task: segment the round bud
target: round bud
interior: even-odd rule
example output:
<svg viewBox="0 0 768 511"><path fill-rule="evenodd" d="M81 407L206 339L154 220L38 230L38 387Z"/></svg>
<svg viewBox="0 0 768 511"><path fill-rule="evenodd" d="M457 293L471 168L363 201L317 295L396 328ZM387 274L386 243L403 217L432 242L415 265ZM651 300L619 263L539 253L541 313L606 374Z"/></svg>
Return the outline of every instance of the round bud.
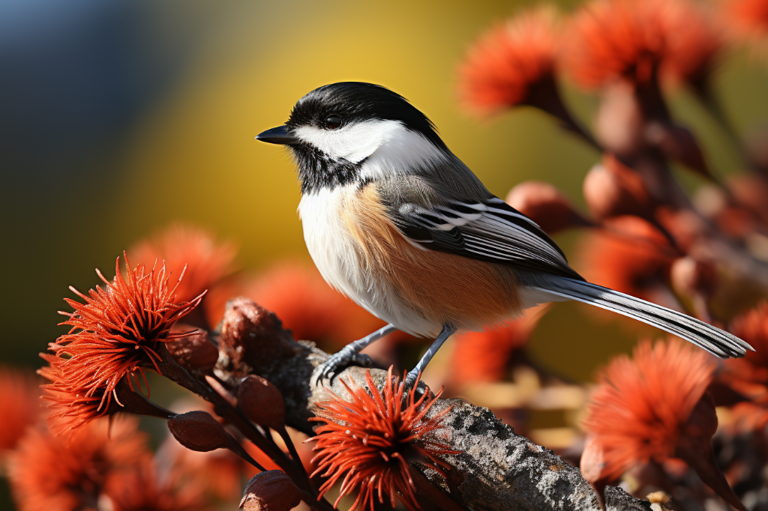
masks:
<svg viewBox="0 0 768 511"><path fill-rule="evenodd" d="M581 456L580 467L581 472L584 479L591 483L595 483L601 480L607 475L604 470L605 464L603 445L598 442L596 438L592 436L588 436Z"/></svg>
<svg viewBox="0 0 768 511"><path fill-rule="evenodd" d="M231 443L231 438L222 425L208 413L203 411L193 411L177 415L168 420L168 427L175 438L185 447L193 451L206 452L221 448L228 448Z"/></svg>
<svg viewBox="0 0 768 511"><path fill-rule="evenodd" d="M239 507L247 511L289 511L300 504L302 493L290 478L284 472L277 470L272 470L259 473L250 480L246 486Z"/></svg>
<svg viewBox="0 0 768 511"><path fill-rule="evenodd" d="M238 390L238 406L245 416L254 423L279 431L285 428L285 408L283 396L277 388L267 380L257 375L251 374L242 381Z"/></svg>
<svg viewBox="0 0 768 511"><path fill-rule="evenodd" d="M683 257L677 259L672 265L670 272L670 280L673 288L676 292L686 296L693 296L700 293L707 295L711 294L716 284L717 277L715 268L709 263L698 261L690 257Z"/></svg>
<svg viewBox="0 0 768 511"><path fill-rule="evenodd" d="M166 343L167 349L176 362L185 367L193 370L208 371L214 367L218 359L218 349L210 340L206 331L198 329L178 339ZM195 330L192 328L187 326L187 330ZM179 327L184 329L184 324Z"/></svg>
<svg viewBox="0 0 768 511"><path fill-rule="evenodd" d="M591 213L598 219L602 219L625 215L634 215L647 218L651 218L654 206L639 175L625 166L614 157L605 157L602 164L598 164L592 167L585 177L583 184L583 195Z"/></svg>

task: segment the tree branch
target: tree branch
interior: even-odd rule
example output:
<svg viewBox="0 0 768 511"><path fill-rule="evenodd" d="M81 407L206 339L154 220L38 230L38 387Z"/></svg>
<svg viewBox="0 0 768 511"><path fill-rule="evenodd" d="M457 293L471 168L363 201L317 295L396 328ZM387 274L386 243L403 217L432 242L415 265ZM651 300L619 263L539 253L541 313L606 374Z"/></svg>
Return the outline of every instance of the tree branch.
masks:
<svg viewBox="0 0 768 511"><path fill-rule="evenodd" d="M450 407L443 420L444 427L434 432L437 441L462 454L441 456L450 467L446 472L447 480L435 472L412 464L428 480L460 505L472 510L600 510L598 495L577 469L552 452L513 432L513 428L503 423L489 410L458 399L440 399L430 408L429 417ZM344 398L349 397L340 380L353 380L360 386L366 386L364 368L350 367L341 372L327 389L324 385L311 385L313 370L330 356L307 341L295 342L274 314L244 298L236 298L228 303L224 318L218 330L219 360L214 371L221 380L235 389L247 374L257 374L267 379L281 391L285 400L287 425L312 436L314 423L307 420L314 415L315 404L330 399L329 390ZM603 497L607 510L651 510L651 503L634 498L617 488L607 487ZM386 378L386 370L370 369L373 379L379 387Z"/></svg>

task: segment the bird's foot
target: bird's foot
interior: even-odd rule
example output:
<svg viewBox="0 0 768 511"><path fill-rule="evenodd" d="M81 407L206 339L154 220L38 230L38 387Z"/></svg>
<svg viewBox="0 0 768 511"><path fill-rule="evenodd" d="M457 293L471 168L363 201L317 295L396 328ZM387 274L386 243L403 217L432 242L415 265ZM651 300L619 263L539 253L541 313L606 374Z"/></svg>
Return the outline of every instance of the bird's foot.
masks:
<svg viewBox="0 0 768 511"><path fill-rule="evenodd" d="M350 366L372 367L372 360L369 356L356 351L351 345L347 345L338 352L334 354L325 362L315 368L310 385L315 386L327 379L331 384L333 379L344 369Z"/></svg>
<svg viewBox="0 0 768 511"><path fill-rule="evenodd" d="M415 396L418 400L428 389L427 385L420 379L421 373L415 369L412 369L408 374L405 379L404 384L404 391L403 395L406 397L415 386Z"/></svg>

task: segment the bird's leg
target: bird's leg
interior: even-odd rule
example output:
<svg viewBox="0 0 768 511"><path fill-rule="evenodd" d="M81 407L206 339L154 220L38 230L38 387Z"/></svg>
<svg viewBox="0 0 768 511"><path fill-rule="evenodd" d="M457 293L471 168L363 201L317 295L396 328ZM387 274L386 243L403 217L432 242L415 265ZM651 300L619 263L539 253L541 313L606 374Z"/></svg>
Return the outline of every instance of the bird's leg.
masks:
<svg viewBox="0 0 768 511"><path fill-rule="evenodd" d="M370 357L359 352L372 343L389 334L397 330L391 323L380 329L364 337L349 344L333 355L323 364L315 370L313 385L322 379L328 379L332 380L339 370L353 364L355 365L370 366Z"/></svg>
<svg viewBox="0 0 768 511"><path fill-rule="evenodd" d="M446 324L435 340L417 364L408 374L405 381L405 389L411 389L419 376L424 370L428 364L443 344L450 336L456 332L456 328L450 325Z"/></svg>

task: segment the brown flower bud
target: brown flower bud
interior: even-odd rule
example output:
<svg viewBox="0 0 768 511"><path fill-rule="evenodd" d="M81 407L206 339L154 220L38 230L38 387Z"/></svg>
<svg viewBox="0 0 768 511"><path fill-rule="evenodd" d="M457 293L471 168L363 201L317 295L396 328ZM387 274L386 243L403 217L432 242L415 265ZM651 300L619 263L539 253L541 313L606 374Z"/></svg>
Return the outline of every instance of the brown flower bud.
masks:
<svg viewBox="0 0 768 511"><path fill-rule="evenodd" d="M231 437L220 423L208 413L203 411L191 411L183 414L179 414L168 420L168 427L175 438L185 447L193 451L206 452L221 448L229 448L232 443Z"/></svg>
<svg viewBox="0 0 768 511"><path fill-rule="evenodd" d="M590 221L584 218L576 209L562 192L550 184L536 181L529 181L518 184L510 191L506 198L507 203L533 220L546 232L550 234L573 227L582 227L592 225Z"/></svg>
<svg viewBox="0 0 768 511"><path fill-rule="evenodd" d="M285 425L285 408L283 396L277 388L267 380L257 375L250 375L241 382L238 391L238 405L245 416L254 423L271 428L277 431L283 430Z"/></svg>
<svg viewBox="0 0 768 511"><path fill-rule="evenodd" d="M257 474L248 483L244 491L239 507L247 511L289 511L300 504L302 497L302 492L284 472L277 470L272 470Z"/></svg>
<svg viewBox="0 0 768 511"><path fill-rule="evenodd" d="M241 377L264 368L266 364L274 364L283 359L294 356L294 349L298 349L289 331L284 330L280 321L275 314L244 297L239 297L229 301L221 325L221 334L218 339L221 360L220 369L235 378Z"/></svg>
<svg viewBox="0 0 768 511"><path fill-rule="evenodd" d="M583 194L586 202L592 214L598 219L602 219L625 215L636 215L647 219L653 217L654 203L646 190L641 177L631 169L624 165L612 156L605 156L601 164L593 166L586 176L583 183Z"/></svg>
<svg viewBox="0 0 768 511"><path fill-rule="evenodd" d="M206 331L198 329L190 334L173 341L167 342L166 346L169 352L176 362L185 367L193 370L208 371L213 368L218 359L218 349L210 340ZM195 330L187 325L178 325L175 329L183 331Z"/></svg>

